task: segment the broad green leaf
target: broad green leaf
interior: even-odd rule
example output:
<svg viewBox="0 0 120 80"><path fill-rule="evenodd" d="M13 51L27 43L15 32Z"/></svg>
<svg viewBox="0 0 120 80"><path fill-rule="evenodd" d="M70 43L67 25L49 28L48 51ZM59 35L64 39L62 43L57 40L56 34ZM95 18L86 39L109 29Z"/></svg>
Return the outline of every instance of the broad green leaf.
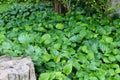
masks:
<svg viewBox="0 0 120 80"><path fill-rule="evenodd" d="M64 24L60 23L59 22L56 26L57 29L64 29Z"/></svg>
<svg viewBox="0 0 120 80"><path fill-rule="evenodd" d="M51 38L50 34L45 34L41 37L40 42L40 43L44 42L44 44L49 44L51 42Z"/></svg>
<svg viewBox="0 0 120 80"><path fill-rule="evenodd" d="M0 19L0 26L3 26L5 24L3 20Z"/></svg>
<svg viewBox="0 0 120 80"><path fill-rule="evenodd" d="M51 38L50 34L44 34L41 39L43 41L44 41Z"/></svg>
<svg viewBox="0 0 120 80"><path fill-rule="evenodd" d="M86 56L81 53L81 54L78 55L78 57L80 61L80 62L85 63L86 63L87 59Z"/></svg>
<svg viewBox="0 0 120 80"><path fill-rule="evenodd" d="M115 71L115 73L120 73L120 68L117 68Z"/></svg>
<svg viewBox="0 0 120 80"><path fill-rule="evenodd" d="M8 42L3 42L2 44L2 48L5 50L13 48L12 47L12 45Z"/></svg>
<svg viewBox="0 0 120 80"><path fill-rule="evenodd" d="M115 75L115 71L113 69L109 69L109 73L111 76Z"/></svg>
<svg viewBox="0 0 120 80"><path fill-rule="evenodd" d="M46 45L51 43L51 39L47 39L49 40L45 40L44 43L45 45L46 43Z"/></svg>
<svg viewBox="0 0 120 80"><path fill-rule="evenodd" d="M118 49L114 49L113 52L115 54L119 54L120 52L120 50Z"/></svg>
<svg viewBox="0 0 120 80"><path fill-rule="evenodd" d="M53 46L56 50L59 50L61 46L61 45L62 44L58 43Z"/></svg>
<svg viewBox="0 0 120 80"><path fill-rule="evenodd" d="M105 76L107 74L106 70L100 68L99 70L98 70L100 75L103 76Z"/></svg>
<svg viewBox="0 0 120 80"><path fill-rule="evenodd" d="M78 62L74 62L73 65L78 71L79 71L81 67L80 68L80 64Z"/></svg>
<svg viewBox="0 0 120 80"><path fill-rule="evenodd" d="M119 65L116 63L114 63L110 65L112 66L110 67L115 68L119 68Z"/></svg>
<svg viewBox="0 0 120 80"><path fill-rule="evenodd" d="M89 60L93 60L94 58L94 53L90 52L91 53L88 53L87 57Z"/></svg>
<svg viewBox="0 0 120 80"><path fill-rule="evenodd" d="M105 54L105 52L109 52L108 44L101 42L100 41L99 46L103 53L104 52Z"/></svg>
<svg viewBox="0 0 120 80"><path fill-rule="evenodd" d="M120 55L117 55L115 56L116 60L120 62Z"/></svg>
<svg viewBox="0 0 120 80"><path fill-rule="evenodd" d="M97 38L98 36L98 34L94 34L94 36L92 37Z"/></svg>
<svg viewBox="0 0 120 80"><path fill-rule="evenodd" d="M72 64L70 63L68 64L66 64L63 68L63 72L67 75L71 73L72 71Z"/></svg>
<svg viewBox="0 0 120 80"><path fill-rule="evenodd" d="M4 39L5 37L5 35L1 34L0 35L0 39Z"/></svg>
<svg viewBox="0 0 120 80"><path fill-rule="evenodd" d="M87 69L93 70L95 70L93 71L97 70L97 63L92 61L87 67L89 68Z"/></svg>
<svg viewBox="0 0 120 80"><path fill-rule="evenodd" d="M106 42L110 43L113 42L113 38L111 37L106 37L105 41L106 39Z"/></svg>
<svg viewBox="0 0 120 80"><path fill-rule="evenodd" d="M51 59L51 55L46 53L46 54L43 55L43 59L46 61L49 61Z"/></svg>
<svg viewBox="0 0 120 80"><path fill-rule="evenodd" d="M87 47L88 46L83 46L81 47L82 51L87 53L88 52Z"/></svg>
<svg viewBox="0 0 120 80"><path fill-rule="evenodd" d="M29 34L23 33L19 35L18 39L20 43L26 43L30 42L30 37L27 35Z"/></svg>
<svg viewBox="0 0 120 80"><path fill-rule="evenodd" d="M98 78L96 77L92 77L92 76L88 79L91 80L98 80Z"/></svg>
<svg viewBox="0 0 120 80"><path fill-rule="evenodd" d="M61 58L61 56L60 55L59 55L55 57L54 60L57 64L60 60Z"/></svg>
<svg viewBox="0 0 120 80"><path fill-rule="evenodd" d="M107 57L103 57L103 61L106 63L110 63L110 62Z"/></svg>
<svg viewBox="0 0 120 80"><path fill-rule="evenodd" d="M42 73L41 75L40 73L39 80L49 80L50 76L50 73Z"/></svg>
<svg viewBox="0 0 120 80"><path fill-rule="evenodd" d="M72 36L69 40L73 42L77 42L79 40L79 36L77 35L73 35L75 36Z"/></svg>
<svg viewBox="0 0 120 80"><path fill-rule="evenodd" d="M55 62L51 61L50 60L47 64L46 62L46 66L48 66L48 68L52 68L50 67L55 68L56 64Z"/></svg>
<svg viewBox="0 0 120 80"><path fill-rule="evenodd" d="M108 57L110 61L114 62L116 60L115 56L111 55Z"/></svg>

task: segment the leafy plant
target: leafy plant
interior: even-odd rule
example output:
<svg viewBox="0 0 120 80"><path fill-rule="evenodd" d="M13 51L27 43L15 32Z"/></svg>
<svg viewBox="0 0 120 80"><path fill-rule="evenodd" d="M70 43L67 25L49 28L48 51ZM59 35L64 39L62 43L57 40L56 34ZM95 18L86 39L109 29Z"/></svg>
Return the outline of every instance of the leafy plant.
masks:
<svg viewBox="0 0 120 80"><path fill-rule="evenodd" d="M112 21L109 20L106 15L100 14L94 14L91 16L84 16L84 12L76 10L76 11L69 13L65 16L57 14L54 12L49 8L50 4L43 5L39 4L27 4L25 5L14 5L13 7L6 11L0 12L0 55L9 54L7 55L14 56L30 56L32 59L35 65L36 73L38 80L52 80L56 79L61 80L95 80L119 80L120 78L119 74L120 72L119 65L120 67L119 61L120 63L120 35L120 23L119 25L120 19L116 19Z"/></svg>

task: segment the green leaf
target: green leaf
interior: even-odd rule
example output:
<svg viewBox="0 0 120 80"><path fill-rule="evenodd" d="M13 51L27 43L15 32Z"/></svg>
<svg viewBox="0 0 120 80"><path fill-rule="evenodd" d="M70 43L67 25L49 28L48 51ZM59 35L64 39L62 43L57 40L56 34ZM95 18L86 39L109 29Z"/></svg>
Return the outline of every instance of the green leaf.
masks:
<svg viewBox="0 0 120 80"><path fill-rule="evenodd" d="M78 71L79 71L81 67L80 68L80 64L78 62L74 62L73 65Z"/></svg>
<svg viewBox="0 0 120 80"><path fill-rule="evenodd" d="M120 50L118 49L114 49L113 52L115 54L119 54L120 52Z"/></svg>
<svg viewBox="0 0 120 80"><path fill-rule="evenodd" d="M110 43L113 42L113 38L111 37L106 37L105 41L106 39L106 42Z"/></svg>
<svg viewBox="0 0 120 80"><path fill-rule="evenodd" d="M112 66L110 67L115 68L119 68L119 65L115 63L114 63L110 65Z"/></svg>
<svg viewBox="0 0 120 80"><path fill-rule="evenodd" d="M13 48L12 47L12 45L8 42L3 42L2 44L2 48L5 50Z"/></svg>
<svg viewBox="0 0 120 80"><path fill-rule="evenodd" d="M115 75L115 71L113 69L109 69L109 73L111 76Z"/></svg>
<svg viewBox="0 0 120 80"><path fill-rule="evenodd" d="M50 76L50 73L42 73L41 75L40 73L39 80L49 80Z"/></svg>
<svg viewBox="0 0 120 80"><path fill-rule="evenodd" d="M73 35L75 36L72 36L69 40L73 42L77 42L79 40L79 36L77 35Z"/></svg>
<svg viewBox="0 0 120 80"><path fill-rule="evenodd" d="M117 55L115 56L116 60L120 62L120 55Z"/></svg>
<svg viewBox="0 0 120 80"><path fill-rule="evenodd" d="M104 57L103 60L105 63L110 63L110 62L107 57Z"/></svg>
<svg viewBox="0 0 120 80"><path fill-rule="evenodd" d="M45 34L41 37L40 42L40 43L44 42L44 44L47 44L51 43L51 38L50 34Z"/></svg>
<svg viewBox="0 0 120 80"><path fill-rule="evenodd" d="M94 53L90 52L91 53L88 53L87 57L89 60L93 60L94 58Z"/></svg>
<svg viewBox="0 0 120 80"><path fill-rule="evenodd" d="M86 63L87 59L86 56L81 53L81 54L78 55L78 57L80 61L80 62L85 63Z"/></svg>
<svg viewBox="0 0 120 80"><path fill-rule="evenodd" d="M1 34L0 35L0 39L4 39L5 37L5 35Z"/></svg>
<svg viewBox="0 0 120 80"><path fill-rule="evenodd" d="M82 48L81 48L83 52L87 52L86 53L88 52L87 47L88 46L82 46Z"/></svg>
<svg viewBox="0 0 120 80"><path fill-rule="evenodd" d="M51 59L51 55L46 53L46 54L43 55L43 59L46 61L49 61Z"/></svg>
<svg viewBox="0 0 120 80"><path fill-rule="evenodd" d="M115 56L111 55L107 58L109 58L109 60L113 62L117 60L116 59Z"/></svg>
<svg viewBox="0 0 120 80"><path fill-rule="evenodd" d="M44 41L51 38L50 34L44 34L41 39L41 41Z"/></svg>
<svg viewBox="0 0 120 80"><path fill-rule="evenodd" d="M18 39L20 43L26 43L30 42L30 37L27 35L29 34L23 33L19 35Z"/></svg>
<svg viewBox="0 0 120 80"><path fill-rule="evenodd" d="M68 64L66 64L63 68L63 72L67 75L71 73L72 71L72 64L70 63Z"/></svg>
<svg viewBox="0 0 120 80"><path fill-rule="evenodd" d="M118 68L114 71L117 73L120 73L120 68Z"/></svg>
<svg viewBox="0 0 120 80"><path fill-rule="evenodd" d="M61 46L61 45L62 44L58 43L53 46L56 50L59 50Z"/></svg>
<svg viewBox="0 0 120 80"><path fill-rule="evenodd" d="M88 79L91 80L98 80L98 78L96 77L92 77L92 76Z"/></svg>
<svg viewBox="0 0 120 80"><path fill-rule="evenodd" d="M54 60L57 64L60 60L61 58L61 56L60 55L59 55L55 57Z"/></svg>
<svg viewBox="0 0 120 80"><path fill-rule="evenodd" d="M56 26L57 29L64 29L64 24L60 23L59 22Z"/></svg>
<svg viewBox="0 0 120 80"><path fill-rule="evenodd" d="M97 70L97 63L93 61L87 66L88 68L88 69L96 71L94 70Z"/></svg>

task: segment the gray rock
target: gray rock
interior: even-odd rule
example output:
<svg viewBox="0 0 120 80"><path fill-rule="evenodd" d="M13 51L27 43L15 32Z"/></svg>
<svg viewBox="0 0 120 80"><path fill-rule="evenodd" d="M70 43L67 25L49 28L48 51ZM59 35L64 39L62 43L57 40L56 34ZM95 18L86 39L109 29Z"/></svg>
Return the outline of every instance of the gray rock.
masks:
<svg viewBox="0 0 120 80"><path fill-rule="evenodd" d="M4 55L6 56L1 56L0 59L0 80L36 80L34 68L34 66L30 57L22 58L20 57L14 58Z"/></svg>

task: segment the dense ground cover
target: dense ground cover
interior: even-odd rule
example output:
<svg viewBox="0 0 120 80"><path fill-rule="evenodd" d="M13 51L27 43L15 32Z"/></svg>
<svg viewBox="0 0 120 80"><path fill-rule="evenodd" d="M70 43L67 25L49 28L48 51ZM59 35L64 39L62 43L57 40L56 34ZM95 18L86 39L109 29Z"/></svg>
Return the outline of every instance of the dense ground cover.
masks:
<svg viewBox="0 0 120 80"><path fill-rule="evenodd" d="M0 4L0 11L4 11L11 7L13 5L9 4Z"/></svg>
<svg viewBox="0 0 120 80"><path fill-rule="evenodd" d="M39 79L37 80L113 80L119 80L120 78L120 74L119 76L120 70L120 19L118 19L111 21L107 18L107 16L100 14L92 14L94 15L90 17L88 16L83 16L85 15L83 11L74 11L69 14L65 16L56 14L50 8L49 10L50 5L41 5L37 4L31 5L33 4L28 4L26 5L16 5L10 9L6 11L0 12L0 55L7 54L11 56L30 56L32 59L35 65L36 70L36 74Z"/></svg>

